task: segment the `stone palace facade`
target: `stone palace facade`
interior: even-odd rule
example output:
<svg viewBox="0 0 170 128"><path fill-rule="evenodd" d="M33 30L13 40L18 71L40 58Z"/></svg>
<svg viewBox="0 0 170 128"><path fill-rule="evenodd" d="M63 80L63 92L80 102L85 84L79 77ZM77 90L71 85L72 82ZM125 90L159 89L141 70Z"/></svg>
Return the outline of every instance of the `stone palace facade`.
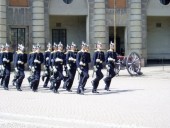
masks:
<svg viewBox="0 0 170 128"><path fill-rule="evenodd" d="M21 43L25 45L27 52L32 50L32 44L37 43L41 45L43 50L45 51L46 45L49 41L53 43L61 41L66 47L66 44L71 44L71 42L75 42L78 46L79 50L82 40L88 43L90 47L90 52L92 53L96 46L97 41L101 41L103 45L103 49L104 51L108 49L110 41L114 41L114 25L116 26L116 49L119 54L126 55L133 51L137 52L142 58L143 64L147 64L147 60L154 59L159 59L163 57L170 60L170 5L168 1L164 0L161 3L161 0L116 0L116 10L115 7L114 0L0 0L0 43L2 44L7 42L12 45L12 50L16 49L18 44ZM116 13L115 17L116 22L114 23L114 10Z"/></svg>

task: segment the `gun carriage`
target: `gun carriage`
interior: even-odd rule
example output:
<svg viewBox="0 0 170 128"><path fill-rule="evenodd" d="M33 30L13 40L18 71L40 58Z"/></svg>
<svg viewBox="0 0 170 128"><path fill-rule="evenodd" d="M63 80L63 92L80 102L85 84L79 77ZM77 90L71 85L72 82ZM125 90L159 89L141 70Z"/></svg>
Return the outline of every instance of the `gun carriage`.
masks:
<svg viewBox="0 0 170 128"><path fill-rule="evenodd" d="M128 73L132 76L135 76L142 75L141 68L141 59L139 55L139 54L136 53L136 52L132 52L127 56L121 56L119 55L117 56L118 60L115 64L115 71L118 76L121 69L122 70L127 69Z"/></svg>

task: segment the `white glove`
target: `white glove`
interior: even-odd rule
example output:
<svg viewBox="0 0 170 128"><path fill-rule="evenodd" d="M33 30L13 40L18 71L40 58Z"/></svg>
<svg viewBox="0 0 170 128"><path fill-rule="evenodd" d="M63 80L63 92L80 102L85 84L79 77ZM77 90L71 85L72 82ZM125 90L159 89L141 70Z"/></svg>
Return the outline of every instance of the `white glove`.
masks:
<svg viewBox="0 0 170 128"><path fill-rule="evenodd" d="M22 61L18 61L18 64L23 64L23 62Z"/></svg>
<svg viewBox="0 0 170 128"><path fill-rule="evenodd" d="M56 57L55 62L62 62L63 60L59 58L57 58Z"/></svg>
<svg viewBox="0 0 170 128"><path fill-rule="evenodd" d="M35 58L34 63L39 63L40 65L40 61L36 59Z"/></svg>
<svg viewBox="0 0 170 128"><path fill-rule="evenodd" d="M67 64L67 69L70 70L71 69L69 64Z"/></svg>
<svg viewBox="0 0 170 128"><path fill-rule="evenodd" d="M96 72L97 71L97 67L95 65L94 67L94 71Z"/></svg>
<svg viewBox="0 0 170 128"><path fill-rule="evenodd" d="M107 70L110 70L110 68L107 64L106 66Z"/></svg>
<svg viewBox="0 0 170 128"><path fill-rule="evenodd" d="M47 57L46 60L47 62L49 59L49 57Z"/></svg>
<svg viewBox="0 0 170 128"><path fill-rule="evenodd" d="M114 59L110 57L109 56L108 61L113 61L114 63L115 59Z"/></svg>
<svg viewBox="0 0 170 128"><path fill-rule="evenodd" d="M3 61L8 62L9 62L9 60L5 58L3 58Z"/></svg>
<svg viewBox="0 0 170 128"><path fill-rule="evenodd" d="M2 64L2 68L1 66L2 70L5 70L5 68Z"/></svg>
<svg viewBox="0 0 170 128"><path fill-rule="evenodd" d="M76 59L73 58L73 61L76 62Z"/></svg>
<svg viewBox="0 0 170 128"><path fill-rule="evenodd" d="M50 65L50 71L53 71L53 69Z"/></svg>
<svg viewBox="0 0 170 128"><path fill-rule="evenodd" d="M46 72L45 70L45 74L48 74L47 70Z"/></svg>
<svg viewBox="0 0 170 128"><path fill-rule="evenodd" d="M84 64L81 60L80 65L85 66L85 62Z"/></svg>
<svg viewBox="0 0 170 128"><path fill-rule="evenodd" d="M71 57L69 57L69 61L73 61L73 58Z"/></svg>
<svg viewBox="0 0 170 128"><path fill-rule="evenodd" d="M66 71L63 71L63 76L67 76Z"/></svg>
<svg viewBox="0 0 170 128"><path fill-rule="evenodd" d="M31 66L29 66L30 71L31 70Z"/></svg>
<svg viewBox="0 0 170 128"><path fill-rule="evenodd" d="M15 72L19 73L18 72L20 71L16 68L15 67Z"/></svg>
<svg viewBox="0 0 170 128"><path fill-rule="evenodd" d="M45 71L47 69L45 65L44 66Z"/></svg>
<svg viewBox="0 0 170 128"><path fill-rule="evenodd" d="M79 74L83 73L81 72L83 71L79 68L77 69Z"/></svg>
<svg viewBox="0 0 170 128"><path fill-rule="evenodd" d="M56 74L57 70L55 67L56 66L53 66L53 70Z"/></svg>
<svg viewBox="0 0 170 128"><path fill-rule="evenodd" d="M31 67L32 72L35 72L35 68L33 67Z"/></svg>
<svg viewBox="0 0 170 128"><path fill-rule="evenodd" d="M96 62L100 62L100 59L96 59Z"/></svg>

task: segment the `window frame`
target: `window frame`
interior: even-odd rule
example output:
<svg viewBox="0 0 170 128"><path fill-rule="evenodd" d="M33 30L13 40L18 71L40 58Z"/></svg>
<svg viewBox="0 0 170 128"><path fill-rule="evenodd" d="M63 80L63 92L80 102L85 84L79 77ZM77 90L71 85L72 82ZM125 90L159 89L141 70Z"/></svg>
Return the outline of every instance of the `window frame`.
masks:
<svg viewBox="0 0 170 128"><path fill-rule="evenodd" d="M11 7L20 7L24 8L25 7L29 7L30 5L30 0L26 0L25 1L28 1L26 2L27 4L28 5L15 4L11 4L11 0L8 0L8 6ZM24 0L20 0L20 1L24 1Z"/></svg>
<svg viewBox="0 0 170 128"><path fill-rule="evenodd" d="M114 3L115 0L107 0L107 5L108 9L114 9ZM121 6L119 5L120 6L116 5L116 9L123 9L127 8L127 1L129 0L125 0L125 6ZM111 4L110 1L113 1L113 4L112 2L113 5L110 5ZM120 1L120 0L116 0L117 1L121 2Z"/></svg>
<svg viewBox="0 0 170 128"><path fill-rule="evenodd" d="M53 46L54 42L58 44L61 40L61 44L62 43L65 48L67 44L67 29L61 28L56 29L58 28L54 29L52 29L52 44ZM62 41L63 39L62 38L64 37L65 42ZM57 37L55 34L55 33L58 33ZM55 39L57 39L57 41L53 39L57 38Z"/></svg>

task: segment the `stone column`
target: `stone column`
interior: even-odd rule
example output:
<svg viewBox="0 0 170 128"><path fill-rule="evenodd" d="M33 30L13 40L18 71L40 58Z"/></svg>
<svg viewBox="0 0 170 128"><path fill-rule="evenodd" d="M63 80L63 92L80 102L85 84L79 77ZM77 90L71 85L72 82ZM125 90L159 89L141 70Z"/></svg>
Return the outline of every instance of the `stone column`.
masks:
<svg viewBox="0 0 170 128"><path fill-rule="evenodd" d="M7 35L6 32L7 34L6 20L6 0L0 0L0 43L1 43L5 44L7 40Z"/></svg>
<svg viewBox="0 0 170 128"><path fill-rule="evenodd" d="M107 45L106 42L106 11L105 0L95 0L94 7L94 41L96 41L92 43L97 43L97 41L100 41L103 45L103 49L105 50Z"/></svg>
<svg viewBox="0 0 170 128"><path fill-rule="evenodd" d="M45 48L45 20L44 16L45 18L44 11L44 0L33 0L33 4L32 7L33 5L32 9L33 7L32 23L33 24L32 29L33 39L33 43L39 43L41 45L41 49L44 50Z"/></svg>
<svg viewBox="0 0 170 128"><path fill-rule="evenodd" d="M130 18L129 21L130 19L129 26L129 37L128 44L129 42L128 50L129 48L129 53L135 51L133 52L137 52L141 57L142 55L142 46L143 48L142 43L142 15L141 0L129 0L131 1L130 4L130 15L129 13Z"/></svg>

